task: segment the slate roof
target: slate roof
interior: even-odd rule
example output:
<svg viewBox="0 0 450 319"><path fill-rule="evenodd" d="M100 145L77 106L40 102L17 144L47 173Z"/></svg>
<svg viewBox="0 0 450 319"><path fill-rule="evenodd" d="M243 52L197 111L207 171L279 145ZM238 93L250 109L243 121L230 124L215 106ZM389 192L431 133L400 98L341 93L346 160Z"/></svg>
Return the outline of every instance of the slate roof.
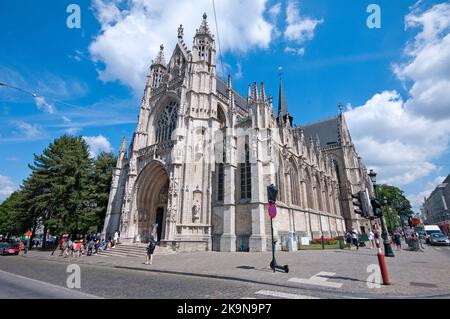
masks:
<svg viewBox="0 0 450 319"><path fill-rule="evenodd" d="M226 83L219 78L217 76L216 81L216 91L221 94L227 97L228 97L228 88ZM244 110L247 110L247 99L246 99L240 95L237 91L233 89L235 102L236 105Z"/></svg>
<svg viewBox="0 0 450 319"><path fill-rule="evenodd" d="M301 127L304 131L304 135L307 140L311 137L315 142L318 136L320 141L321 147L325 147L331 144L335 144L339 143L339 118L340 117L336 116L331 118L306 125Z"/></svg>

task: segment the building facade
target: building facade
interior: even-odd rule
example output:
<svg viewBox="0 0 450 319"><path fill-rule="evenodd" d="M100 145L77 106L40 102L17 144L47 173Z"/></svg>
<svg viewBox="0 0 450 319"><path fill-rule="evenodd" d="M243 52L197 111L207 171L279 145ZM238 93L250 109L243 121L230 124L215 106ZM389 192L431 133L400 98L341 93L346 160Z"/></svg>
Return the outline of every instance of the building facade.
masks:
<svg viewBox="0 0 450 319"><path fill-rule="evenodd" d="M423 208L423 212L425 216L425 223L428 225L438 225L445 234L450 234L450 175L448 175L443 182L436 187L428 197L424 199Z"/></svg>
<svg viewBox="0 0 450 319"><path fill-rule="evenodd" d="M119 229L122 241L134 241L138 235L145 243L155 223L160 245L183 251L198 250L233 251L270 251L270 219L267 212L267 186L273 183L279 187L277 202L278 214L274 221L274 231L280 245L289 234L310 238L342 236L346 229L368 230L368 222L354 215L351 194L367 188L372 192L370 182L361 159L356 153L342 110L333 118L300 127L294 126L284 95L281 79L280 83L277 112L275 111L273 97L266 95L264 83L249 85L246 99L233 89L231 79L225 82L216 76L216 50L214 37L209 30L206 14L196 32L191 51L184 42L182 25L178 30L178 42L167 64L165 60L163 45L150 67L135 132L127 150L127 141L123 140L113 174L110 196L103 234L107 237Z"/></svg>

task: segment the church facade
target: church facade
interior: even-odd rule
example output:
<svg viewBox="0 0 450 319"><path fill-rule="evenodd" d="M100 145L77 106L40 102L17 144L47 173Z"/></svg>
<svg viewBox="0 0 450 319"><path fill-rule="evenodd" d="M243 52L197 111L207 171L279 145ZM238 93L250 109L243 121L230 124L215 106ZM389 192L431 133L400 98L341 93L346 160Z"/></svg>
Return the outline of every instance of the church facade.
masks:
<svg viewBox="0 0 450 319"><path fill-rule="evenodd" d="M284 95L281 78L276 112L273 97L266 95L264 83L249 85L246 99L233 89L231 78L226 82L216 76L216 50L214 37L210 31L205 14L193 40L192 50L188 50L183 38L183 27L178 28L178 41L169 61L166 64L163 46L150 67L135 132L127 150L127 141L123 139L113 176L103 235L107 238L119 230L122 241L135 241L138 236L145 243L155 227L161 245L180 251L212 250L219 251L266 251L271 249L270 217L267 212L267 186L273 183L279 188L277 201L278 213L274 221L274 232L280 246L290 236L313 238L340 236L346 229L355 228L365 233L370 224L354 214L351 195L366 188L374 192L361 159L356 152L341 108L336 117L301 127L294 126Z"/></svg>

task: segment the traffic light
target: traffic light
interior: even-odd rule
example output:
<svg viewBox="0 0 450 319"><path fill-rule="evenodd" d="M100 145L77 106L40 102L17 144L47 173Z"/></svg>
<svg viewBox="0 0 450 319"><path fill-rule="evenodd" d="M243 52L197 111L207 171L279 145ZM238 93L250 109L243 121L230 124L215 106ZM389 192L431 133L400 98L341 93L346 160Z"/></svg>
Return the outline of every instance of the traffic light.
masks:
<svg viewBox="0 0 450 319"><path fill-rule="evenodd" d="M271 202L276 202L277 195L278 191L278 188L273 184L269 185L271 186L267 186L268 201Z"/></svg>
<svg viewBox="0 0 450 319"><path fill-rule="evenodd" d="M355 213L360 215L365 218L369 218L370 214L369 202L368 199L366 191L361 191L356 194L352 194L352 198L357 200L353 201L353 205L357 207L354 211L355 211Z"/></svg>
<svg viewBox="0 0 450 319"><path fill-rule="evenodd" d="M373 199L372 198L371 203L373 210L373 212L375 217L381 217L382 215L381 204L379 200L377 199Z"/></svg>

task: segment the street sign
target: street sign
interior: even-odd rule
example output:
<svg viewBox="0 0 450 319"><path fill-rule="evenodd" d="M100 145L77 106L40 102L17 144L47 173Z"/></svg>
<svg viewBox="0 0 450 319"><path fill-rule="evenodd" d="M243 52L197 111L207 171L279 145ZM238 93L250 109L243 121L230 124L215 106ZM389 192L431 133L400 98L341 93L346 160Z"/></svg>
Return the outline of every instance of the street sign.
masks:
<svg viewBox="0 0 450 319"><path fill-rule="evenodd" d="M272 220L273 219L275 218L277 213L276 208L276 204L274 203L270 203L268 208L268 212Z"/></svg>

